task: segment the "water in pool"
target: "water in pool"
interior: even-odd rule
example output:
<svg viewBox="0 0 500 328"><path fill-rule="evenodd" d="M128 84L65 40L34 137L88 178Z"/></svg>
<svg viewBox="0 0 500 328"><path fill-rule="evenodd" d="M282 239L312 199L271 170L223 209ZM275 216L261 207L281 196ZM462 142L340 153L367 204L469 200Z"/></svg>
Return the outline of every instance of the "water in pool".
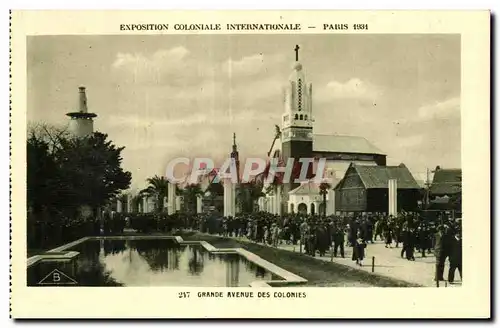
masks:
<svg viewBox="0 0 500 328"><path fill-rule="evenodd" d="M174 286L197 287L248 287L251 282L258 280L273 280L282 279L236 254L211 254L200 246L188 246L180 245L171 240L159 239L146 239L142 240L88 240L68 250L81 252L76 259L67 261L42 261L30 267L27 272L28 286L40 286L39 282L56 269L72 278L77 282L76 286Z"/></svg>

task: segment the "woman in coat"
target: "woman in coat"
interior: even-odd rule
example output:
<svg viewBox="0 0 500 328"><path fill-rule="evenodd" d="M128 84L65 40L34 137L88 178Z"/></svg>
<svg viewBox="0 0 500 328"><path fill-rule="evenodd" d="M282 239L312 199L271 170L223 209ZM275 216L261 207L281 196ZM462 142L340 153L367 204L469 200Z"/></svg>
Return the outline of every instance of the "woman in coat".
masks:
<svg viewBox="0 0 500 328"><path fill-rule="evenodd" d="M362 238L361 234L359 234L357 239L354 242L353 249L353 253L352 260L357 262L356 263L357 265L362 266L363 266L363 260L365 256L366 241Z"/></svg>
<svg viewBox="0 0 500 328"><path fill-rule="evenodd" d="M392 231L391 224L387 223L387 224L384 228L385 246L385 248L391 247L392 249Z"/></svg>

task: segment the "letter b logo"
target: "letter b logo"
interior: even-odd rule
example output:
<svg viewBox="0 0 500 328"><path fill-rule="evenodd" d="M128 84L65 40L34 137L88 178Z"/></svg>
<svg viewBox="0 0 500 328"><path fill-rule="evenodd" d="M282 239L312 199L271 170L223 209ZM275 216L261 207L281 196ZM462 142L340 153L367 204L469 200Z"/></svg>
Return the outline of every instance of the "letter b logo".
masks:
<svg viewBox="0 0 500 328"><path fill-rule="evenodd" d="M53 282L55 283L60 282L61 278L59 273L58 272L54 272L53 275Z"/></svg>

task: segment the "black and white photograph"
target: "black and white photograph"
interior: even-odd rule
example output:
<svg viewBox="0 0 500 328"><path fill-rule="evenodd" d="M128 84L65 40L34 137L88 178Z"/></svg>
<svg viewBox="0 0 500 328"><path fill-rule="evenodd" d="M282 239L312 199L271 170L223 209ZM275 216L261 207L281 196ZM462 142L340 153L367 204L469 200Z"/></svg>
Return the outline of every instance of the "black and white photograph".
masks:
<svg viewBox="0 0 500 328"><path fill-rule="evenodd" d="M38 36L28 38L28 227L28 285L33 286L58 285L97 286L222 286L295 285L337 287L406 286L458 287L462 283L460 80L460 35L345 35L294 35L118 36ZM290 158L295 161L289 180L278 168L285 168ZM223 170L225 159L233 159L236 179L232 179L232 165Z"/></svg>

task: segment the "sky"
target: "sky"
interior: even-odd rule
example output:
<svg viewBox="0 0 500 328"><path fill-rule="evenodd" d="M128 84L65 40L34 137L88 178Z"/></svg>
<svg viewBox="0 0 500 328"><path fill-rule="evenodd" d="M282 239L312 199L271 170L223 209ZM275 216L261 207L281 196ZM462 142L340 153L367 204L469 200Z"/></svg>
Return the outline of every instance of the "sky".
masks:
<svg viewBox="0 0 500 328"><path fill-rule="evenodd" d="M253 157L265 158L284 110L282 89L290 74L295 58L294 45L300 44L300 58L308 83L313 83L313 114L315 118L314 133L363 136L388 155L388 165L405 164L417 179L424 179L427 168L433 169L438 165L449 168L461 168L460 73L460 35L362 34L280 35L220 35L93 36L31 36L27 41L28 122L40 122L63 126L68 122L67 112L78 110L78 86L86 86L89 111L97 114L93 129L107 134L116 145L123 146L123 168L132 172L132 189L145 188L147 178L156 175L164 175L167 163L174 157L209 157L217 161L227 157L231 150L233 131L236 135L240 158Z"/></svg>

